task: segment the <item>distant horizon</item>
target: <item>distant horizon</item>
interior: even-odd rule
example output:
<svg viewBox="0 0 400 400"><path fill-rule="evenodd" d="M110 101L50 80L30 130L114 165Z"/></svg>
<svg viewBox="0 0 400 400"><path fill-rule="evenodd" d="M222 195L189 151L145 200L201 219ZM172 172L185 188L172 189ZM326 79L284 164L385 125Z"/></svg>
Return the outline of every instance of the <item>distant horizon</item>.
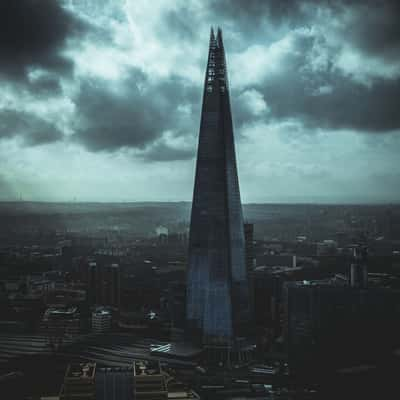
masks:
<svg viewBox="0 0 400 400"><path fill-rule="evenodd" d="M62 201L44 200L0 200L0 204L52 204L73 205L88 204L86 205L94 204L92 205L100 204L105 205L110 204L183 204L191 204L192 200L139 200L103 201L85 200L81 201L69 200ZM325 202L320 200L318 201L274 201L242 202L242 206L251 205L334 205L332 206L341 205L345 206L358 205L391 205L400 206L400 201L371 201L367 202L355 201Z"/></svg>

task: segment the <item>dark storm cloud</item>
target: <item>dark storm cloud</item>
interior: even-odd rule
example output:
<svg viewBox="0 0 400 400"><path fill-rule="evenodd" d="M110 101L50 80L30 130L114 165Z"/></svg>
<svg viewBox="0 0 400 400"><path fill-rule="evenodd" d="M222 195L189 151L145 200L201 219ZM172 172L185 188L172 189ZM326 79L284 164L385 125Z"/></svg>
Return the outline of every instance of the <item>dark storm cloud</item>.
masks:
<svg viewBox="0 0 400 400"><path fill-rule="evenodd" d="M297 118L309 126L332 129L348 128L363 131L383 132L400 128L400 115L397 111L397 102L400 92L400 80L374 78L370 86L362 85L334 66L336 48L330 49L324 38L324 26L310 34L294 33L294 48L280 60L279 74L267 74L258 81L238 89L234 84L231 94L234 119L238 127L248 122L258 122L264 118L277 119ZM145 160L166 160L190 158L193 151L172 147L161 140L163 133L169 130L180 136L197 134L201 100L201 87L188 86L184 78L171 77L151 79L139 70L133 68L127 73L128 77L119 79L116 83L76 73L74 82L68 84L81 86L77 98L70 98L76 107L76 117L71 128L75 132L73 140L84 145L90 151L116 151L122 148L140 149ZM194 46L198 45L197 28L206 16L230 26L233 43L227 43L228 55L245 50L256 43L266 45L283 38L294 28L304 28L320 22L317 17L318 7L326 7L338 21L345 21L344 15L351 15L346 24L337 24L338 34L364 52L393 58L397 54L399 30L395 17L399 7L395 1L385 1L379 7L372 1L330 1L284 0L276 1L254 0L209 0L204 12L193 15L190 5L165 11L155 31L162 38L175 37L193 41ZM105 23L101 31L90 36L87 24L77 17L87 10L86 21L98 14L104 15L106 10L121 22L125 19L111 5L115 3L88 2L83 10L81 1L73 1L78 6L73 14L61 7L61 2L54 0L8 0L0 3L0 23L4 32L0 39L0 72L14 78L24 78L21 84L37 98L53 97L61 94L60 78L63 73L71 70L72 61L62 55L68 38L83 33L82 42L110 46L114 32L111 23ZM24 138L25 145L41 143L59 139L61 135L52 125L37 117L15 112L20 129L4 129L0 137L9 137L14 134ZM240 95L253 88L265 98L269 112L259 113L244 103L247 98ZM315 48L326 48L330 59L324 68L313 69ZM29 74L37 68L44 69L46 73L32 80ZM179 106L191 106L191 114L184 116ZM260 25L265 22L262 27L270 26L267 33ZM2 126L12 123L9 118ZM242 43L235 48L235 41Z"/></svg>
<svg viewBox="0 0 400 400"><path fill-rule="evenodd" d="M0 140L15 137L22 138L24 145L31 146L35 146L53 142L60 140L63 135L54 125L30 113L8 109L0 110Z"/></svg>
<svg viewBox="0 0 400 400"><path fill-rule="evenodd" d="M1 28L0 43L0 72L12 78L20 79L24 78L28 67L34 66L41 67L63 73L71 70L72 62L61 54L67 38L72 34L84 31L84 24L61 6L59 1L55 0L2 0L0 4L0 24Z"/></svg>
<svg viewBox="0 0 400 400"><path fill-rule="evenodd" d="M139 69L132 69L128 78L123 81L117 89L103 81L97 80L86 81L82 83L79 97L76 102L80 116L76 133L74 139L82 143L91 151L113 151L123 148L134 148L143 150L154 143L166 130L174 130L185 135L187 126L181 119L181 113L178 109L179 104L193 103L193 99L197 97L197 91L191 87L187 87L179 78L170 78L153 84ZM157 147L147 153L147 158L154 157L159 160L162 155L158 155Z"/></svg>
<svg viewBox="0 0 400 400"><path fill-rule="evenodd" d="M293 50L284 56L281 61L282 65L278 74L268 75L260 82L252 86L262 94L270 110L268 118L282 119L295 118L301 120L305 124L315 128L338 129L352 129L357 131L376 132L389 132L400 128L400 114L398 110L398 100L400 96L400 79L392 79L374 78L369 86L356 81L334 66L332 59L327 61L325 65L321 68L314 69L312 65L315 55L315 49L319 50L325 46L324 38L310 33L305 34L298 32L293 40ZM236 121L239 125L256 120L249 108L243 107L240 103L240 93L236 92L236 97L233 101L233 107Z"/></svg>
<svg viewBox="0 0 400 400"><path fill-rule="evenodd" d="M266 80L261 88L271 112L272 116L280 118L297 117L314 126L324 128L346 128L363 131L379 132L395 130L400 128L400 113L398 113L398 100L400 96L400 80L391 80L380 78L375 78L370 86L359 83L344 74L339 70L328 64L324 69L317 71L310 68L311 52L319 39L315 37L300 37L295 44L298 51L288 56L286 63L287 69L283 75Z"/></svg>
<svg viewBox="0 0 400 400"><path fill-rule="evenodd" d="M327 80L332 86L332 93L317 95L305 93L303 86L294 84L292 88L281 89L276 87L270 87L265 89L267 101L270 100L271 110L278 116L304 117L305 121L317 127L339 129L345 128L369 132L382 132L400 129L400 115L398 111L398 100L400 96L400 80L392 81L381 79L377 80L373 86L369 88L364 85L357 84L349 78L332 75ZM292 96L299 96L303 94L302 102L296 102Z"/></svg>
<svg viewBox="0 0 400 400"><path fill-rule="evenodd" d="M349 39L356 47L369 54L389 59L393 58L400 59L400 26L399 22L400 12L400 2L397 0L388 0L379 2L370 0L371 1L353 1L351 5L352 15L351 23L341 28L343 38Z"/></svg>

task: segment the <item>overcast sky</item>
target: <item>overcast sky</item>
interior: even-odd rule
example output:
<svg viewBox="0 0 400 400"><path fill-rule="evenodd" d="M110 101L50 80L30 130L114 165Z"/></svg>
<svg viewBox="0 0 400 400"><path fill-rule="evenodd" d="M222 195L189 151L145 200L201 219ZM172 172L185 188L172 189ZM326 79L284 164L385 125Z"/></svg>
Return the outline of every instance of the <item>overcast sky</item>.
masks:
<svg viewBox="0 0 400 400"><path fill-rule="evenodd" d="M60 201L170 201L191 200L202 94L210 26L221 25L226 49L242 202L396 202L400 200L400 30L398 1L346 1L180 0L1 0L0 8L0 200L14 199Z"/></svg>

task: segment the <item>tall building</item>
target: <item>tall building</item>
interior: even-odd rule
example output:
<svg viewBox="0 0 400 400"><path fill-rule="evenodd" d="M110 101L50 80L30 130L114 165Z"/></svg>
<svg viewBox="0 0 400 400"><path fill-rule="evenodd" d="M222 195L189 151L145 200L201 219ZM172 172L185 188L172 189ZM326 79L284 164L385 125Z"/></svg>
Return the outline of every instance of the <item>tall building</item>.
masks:
<svg viewBox="0 0 400 400"><path fill-rule="evenodd" d="M114 263L105 267L103 270L103 303L104 303L113 307L119 309L120 305L121 281L121 277L120 268L119 264Z"/></svg>
<svg viewBox="0 0 400 400"><path fill-rule="evenodd" d="M251 319L251 312L245 254L245 236L235 154L233 130L225 56L221 29L216 34L211 30L208 59L205 79L196 168L195 181L191 217L187 282L186 322L188 334L200 344L208 348L235 349Z"/></svg>
<svg viewBox="0 0 400 400"><path fill-rule="evenodd" d="M87 297L90 305L97 304L99 301L98 297L97 282L99 273L98 272L99 267L98 267L96 262L89 262L87 266Z"/></svg>
<svg viewBox="0 0 400 400"><path fill-rule="evenodd" d="M254 247L253 243L254 239L254 224L250 223L245 223L244 226L245 243L245 247L246 267L249 275L249 277L254 268Z"/></svg>
<svg viewBox="0 0 400 400"><path fill-rule="evenodd" d="M87 283L89 304L104 305L110 306L118 310L120 306L121 288L121 272L119 264L110 264L101 265L91 261L88 265Z"/></svg>
<svg viewBox="0 0 400 400"><path fill-rule="evenodd" d="M367 252L367 248L365 247L357 247L353 248L353 263L351 264L350 275L350 286L358 288L366 288L368 284L368 273L366 261Z"/></svg>
<svg viewBox="0 0 400 400"><path fill-rule="evenodd" d="M74 306L69 307L67 306L58 306L56 307L49 307L45 312L41 324L42 331L46 336L51 347L56 350L62 345L66 337L80 334L82 329L82 319L78 307Z"/></svg>

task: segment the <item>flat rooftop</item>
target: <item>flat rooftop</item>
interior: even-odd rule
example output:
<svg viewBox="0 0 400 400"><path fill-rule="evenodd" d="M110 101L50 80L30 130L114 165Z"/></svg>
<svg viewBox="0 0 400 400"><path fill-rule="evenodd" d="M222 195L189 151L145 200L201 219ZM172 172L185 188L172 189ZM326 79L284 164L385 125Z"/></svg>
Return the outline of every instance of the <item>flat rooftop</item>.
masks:
<svg viewBox="0 0 400 400"><path fill-rule="evenodd" d="M96 363L93 363L89 362L87 363L73 363L69 364L69 365L66 372L65 378L71 379L94 379L96 368Z"/></svg>
<svg viewBox="0 0 400 400"><path fill-rule="evenodd" d="M70 308L62 307L51 307L47 309L46 314L49 315L72 315L77 312L77 307L68 307Z"/></svg>
<svg viewBox="0 0 400 400"><path fill-rule="evenodd" d="M93 315L111 315L111 312L109 310L105 309L99 309L95 310L92 314Z"/></svg>
<svg viewBox="0 0 400 400"><path fill-rule="evenodd" d="M134 361L134 366L133 370L135 376L156 375L160 375L161 373L161 367L159 362L157 361L144 360L142 361Z"/></svg>

